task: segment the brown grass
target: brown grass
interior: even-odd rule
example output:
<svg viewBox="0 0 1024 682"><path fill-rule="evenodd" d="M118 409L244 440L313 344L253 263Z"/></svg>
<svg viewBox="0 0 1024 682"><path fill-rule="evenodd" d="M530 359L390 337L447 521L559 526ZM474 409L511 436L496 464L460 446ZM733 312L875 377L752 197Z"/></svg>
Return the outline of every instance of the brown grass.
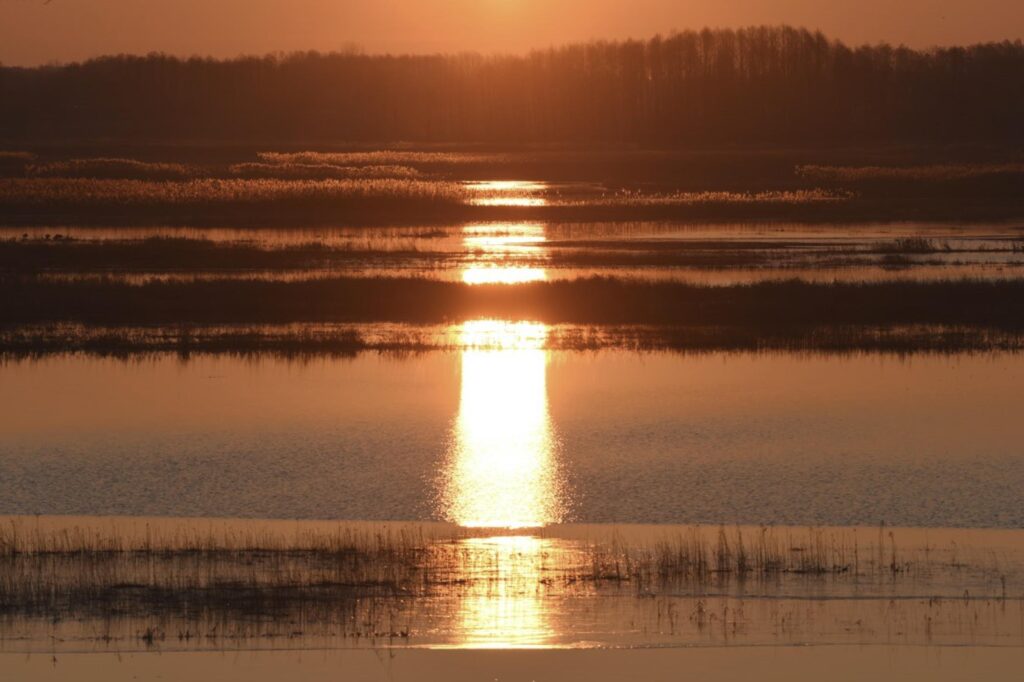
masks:
<svg viewBox="0 0 1024 682"><path fill-rule="evenodd" d="M345 166L331 164L301 163L252 163L231 164L228 171L233 175L250 179L258 178L300 180L343 179L414 179L419 178L423 175L414 168L407 166L393 165Z"/></svg>
<svg viewBox="0 0 1024 682"><path fill-rule="evenodd" d="M332 152L316 152L312 151L283 153L279 152L262 152L257 155L260 161L270 164L328 164L338 166L421 165L441 164L446 165L488 163L496 163L505 158L505 154L484 154L468 152L424 151L398 150L380 150L378 151Z"/></svg>
<svg viewBox="0 0 1024 682"><path fill-rule="evenodd" d="M178 163L148 162L125 158L85 158L38 164L33 164L27 167L28 176L44 178L132 179L139 180L182 180L194 177L200 173L197 168Z"/></svg>
<svg viewBox="0 0 1024 682"><path fill-rule="evenodd" d="M888 181L924 181L937 182L989 177L1003 175L1024 175L1024 163L979 163L977 164L943 164L904 166L840 166L808 165L798 166L796 172L799 177L815 181L843 182Z"/></svg>

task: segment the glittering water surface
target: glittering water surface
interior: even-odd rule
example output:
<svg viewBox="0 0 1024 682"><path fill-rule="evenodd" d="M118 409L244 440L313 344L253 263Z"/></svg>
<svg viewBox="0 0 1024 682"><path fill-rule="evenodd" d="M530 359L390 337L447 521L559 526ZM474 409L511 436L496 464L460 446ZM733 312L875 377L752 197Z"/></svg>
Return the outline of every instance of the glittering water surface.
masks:
<svg viewBox="0 0 1024 682"><path fill-rule="evenodd" d="M471 525L532 526L556 521L689 523L890 524L913 526L1023 526L1019 492L1024 489L1024 424L1017 413L1024 358L1013 354L900 357L871 355L586 352L550 351L540 348L544 325L476 321L452 328L470 344L461 351L427 353L401 358L373 354L304 360L158 356L128 361L62 356L6 363L0 369L0 513L121 514L287 518L450 520Z"/></svg>

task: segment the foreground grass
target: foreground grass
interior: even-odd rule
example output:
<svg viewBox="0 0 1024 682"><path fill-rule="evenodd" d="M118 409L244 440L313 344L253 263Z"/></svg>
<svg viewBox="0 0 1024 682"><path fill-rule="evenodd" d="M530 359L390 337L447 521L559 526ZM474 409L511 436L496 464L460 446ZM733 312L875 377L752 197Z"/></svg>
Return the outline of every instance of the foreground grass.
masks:
<svg viewBox="0 0 1024 682"><path fill-rule="evenodd" d="M971 531L925 533L885 528L664 527L617 530L606 527L557 527L520 535L443 525L148 519L77 519L11 517L0 524L0 638L114 642L190 647L215 646L226 641L325 638L334 645L340 640L463 641L479 614L579 610L615 642L642 626L647 636L703 641L724 628L728 638L766 630L776 637L795 628L815 632L815 620L803 612L809 599L815 608L845 619L860 616L861 603L869 605L853 636L873 641L876 629L894 625L928 642L934 634L961 636L964 621L984 617L984 627L972 626L970 636L996 640L1019 631L1020 538L1007 532L994 539ZM511 619L506 637L533 626L528 619ZM993 558L990 542L998 542L999 558Z"/></svg>

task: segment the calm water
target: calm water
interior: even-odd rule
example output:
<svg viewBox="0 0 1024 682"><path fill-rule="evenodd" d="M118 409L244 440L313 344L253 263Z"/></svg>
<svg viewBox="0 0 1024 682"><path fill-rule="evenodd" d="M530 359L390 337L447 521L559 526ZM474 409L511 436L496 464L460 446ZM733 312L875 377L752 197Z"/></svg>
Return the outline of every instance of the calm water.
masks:
<svg viewBox="0 0 1024 682"><path fill-rule="evenodd" d="M996 527L1023 527L1024 423L1018 412L1024 357L1016 355L883 357L776 354L666 354L549 352L542 348L546 331L542 325L475 322L460 327L467 350L396 359L375 354L300 362L271 359L200 358L185 362L170 356L130 361L65 356L0 366L0 514L99 514L452 521L467 526L535 527L558 522L720 523Z"/></svg>

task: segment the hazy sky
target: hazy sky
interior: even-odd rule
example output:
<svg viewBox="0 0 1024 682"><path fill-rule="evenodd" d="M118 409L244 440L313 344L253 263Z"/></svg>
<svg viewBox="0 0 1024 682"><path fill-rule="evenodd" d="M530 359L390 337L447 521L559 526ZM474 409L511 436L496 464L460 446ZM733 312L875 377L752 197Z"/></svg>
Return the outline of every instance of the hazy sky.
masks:
<svg viewBox="0 0 1024 682"><path fill-rule="evenodd" d="M0 63L29 64L76 60L106 53L162 51L175 54L224 56L305 49L330 50L356 44L370 52L515 51L592 38L644 37L677 29L784 23L815 28L851 43L890 41L919 47L1024 37L1024 0L49 0L0 0Z"/></svg>

